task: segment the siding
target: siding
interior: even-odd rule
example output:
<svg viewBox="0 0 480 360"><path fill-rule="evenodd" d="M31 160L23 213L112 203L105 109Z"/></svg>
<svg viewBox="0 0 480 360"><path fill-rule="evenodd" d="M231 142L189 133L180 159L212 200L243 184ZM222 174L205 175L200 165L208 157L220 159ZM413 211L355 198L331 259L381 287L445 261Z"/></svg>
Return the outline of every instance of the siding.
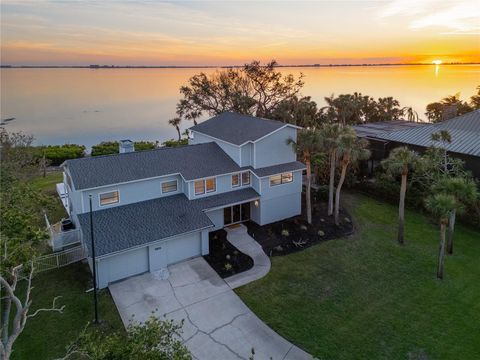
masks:
<svg viewBox="0 0 480 360"><path fill-rule="evenodd" d="M291 138L296 141L296 128L287 127L278 131L255 143L255 155L254 168L258 168L281 164L296 161L296 155L292 146L287 144L287 140Z"/></svg>
<svg viewBox="0 0 480 360"><path fill-rule="evenodd" d="M160 178L110 186L82 192L81 199L83 201L77 214L88 212L89 210L89 195L92 194L92 206L94 211L97 210L134 203L166 196L177 194L182 192L184 187L183 179L178 175L173 176L168 176ZM114 204L103 206L99 206L99 194L117 190L119 191L120 201ZM164 194L162 194L161 185L163 182L177 180L178 184L177 191ZM77 203L79 199L75 198L73 202Z"/></svg>
<svg viewBox="0 0 480 360"><path fill-rule="evenodd" d="M231 187L231 179L232 174L216 176L216 192L207 193L200 195L195 195L194 186L194 181L187 182L188 192L188 196L186 191L187 197L191 200L218 194L235 190L238 190L249 187L248 185L235 187ZM253 179L254 175L251 173L251 184Z"/></svg>
<svg viewBox="0 0 480 360"><path fill-rule="evenodd" d="M253 166L253 143L249 143L244 145L241 147L241 162L240 166L244 167L249 166Z"/></svg>

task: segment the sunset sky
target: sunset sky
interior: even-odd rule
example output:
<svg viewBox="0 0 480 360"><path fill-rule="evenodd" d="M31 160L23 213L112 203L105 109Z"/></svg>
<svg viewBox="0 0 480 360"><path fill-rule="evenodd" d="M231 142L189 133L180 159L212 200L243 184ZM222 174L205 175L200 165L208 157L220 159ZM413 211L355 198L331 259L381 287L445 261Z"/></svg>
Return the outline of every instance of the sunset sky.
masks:
<svg viewBox="0 0 480 360"><path fill-rule="evenodd" d="M437 59L447 62L480 62L480 0L439 1L425 0L285 2L267 1L182 2L136 1L55 1L1 0L1 64L24 65L86 65L91 64L140 65L237 65L255 59L266 61L273 58L282 64L337 64L341 63L430 62Z"/></svg>

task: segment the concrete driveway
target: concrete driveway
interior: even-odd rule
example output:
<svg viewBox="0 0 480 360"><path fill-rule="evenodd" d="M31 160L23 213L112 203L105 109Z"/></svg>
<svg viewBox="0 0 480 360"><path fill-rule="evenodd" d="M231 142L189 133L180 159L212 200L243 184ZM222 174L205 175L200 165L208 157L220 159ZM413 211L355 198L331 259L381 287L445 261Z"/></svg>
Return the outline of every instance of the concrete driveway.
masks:
<svg viewBox="0 0 480 360"><path fill-rule="evenodd" d="M133 277L108 286L125 326L132 318L138 321L144 321L153 313L158 317L165 317L179 322L184 319L182 338L196 360L223 360L248 359L251 353L251 348L255 348L255 360L295 360L312 359L312 357L277 334L259 319L215 272L202 257L169 266L170 275L168 280L159 280L149 273Z"/></svg>

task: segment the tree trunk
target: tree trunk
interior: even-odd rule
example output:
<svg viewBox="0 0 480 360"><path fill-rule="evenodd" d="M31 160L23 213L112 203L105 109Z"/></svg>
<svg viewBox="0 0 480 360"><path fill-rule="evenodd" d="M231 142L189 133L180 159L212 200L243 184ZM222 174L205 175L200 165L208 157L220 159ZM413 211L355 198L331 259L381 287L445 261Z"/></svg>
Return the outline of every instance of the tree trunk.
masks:
<svg viewBox="0 0 480 360"><path fill-rule="evenodd" d="M445 239L446 227L446 223L442 218L441 222L440 237L440 243L438 259L437 272L437 278L442 279L443 279L444 267L445 247Z"/></svg>
<svg viewBox="0 0 480 360"><path fill-rule="evenodd" d="M180 129L177 125L176 129L178 134L178 141L181 141L181 134Z"/></svg>
<svg viewBox="0 0 480 360"><path fill-rule="evenodd" d="M452 253L453 255L453 249L454 231L456 216L456 211L455 209L451 211L449 218L449 223L447 237L447 253L451 255Z"/></svg>
<svg viewBox="0 0 480 360"><path fill-rule="evenodd" d="M329 216L333 215L334 205L334 188L335 174L336 156L336 152L337 151L333 150L330 156L330 168L329 189L328 209L328 213Z"/></svg>
<svg viewBox="0 0 480 360"><path fill-rule="evenodd" d="M4 324L9 324L9 320L11 308L11 298L7 297L3 300L5 301L2 305L3 310L2 313L2 320L1 318L2 329L1 340L4 345L6 345L8 341L9 326L4 326Z"/></svg>
<svg viewBox="0 0 480 360"><path fill-rule="evenodd" d="M342 168L340 177L339 182L336 189L335 204L335 215L334 217L335 223L338 227L339 223L339 214L340 198L340 194L343 183L345 179L347 166L348 166L348 162L347 164L342 164Z"/></svg>
<svg viewBox="0 0 480 360"><path fill-rule="evenodd" d="M398 235L397 239L399 243L399 244L403 245L404 243L404 225L405 217L404 219L405 205L405 200L407 181L407 174L402 174L401 179L400 197L399 204L399 222Z"/></svg>
<svg viewBox="0 0 480 360"><path fill-rule="evenodd" d="M308 224L312 224L312 219L311 198L311 165L309 157L308 156L305 160L306 164L307 179L306 196L306 202L307 220Z"/></svg>

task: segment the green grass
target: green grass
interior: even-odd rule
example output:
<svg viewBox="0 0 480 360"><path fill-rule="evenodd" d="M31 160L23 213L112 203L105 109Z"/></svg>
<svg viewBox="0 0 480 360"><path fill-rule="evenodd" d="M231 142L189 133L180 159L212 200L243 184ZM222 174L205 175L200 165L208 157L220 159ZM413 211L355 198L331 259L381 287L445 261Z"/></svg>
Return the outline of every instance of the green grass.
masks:
<svg viewBox="0 0 480 360"><path fill-rule="evenodd" d="M51 224L55 223L68 216L58 195L56 191L56 184L62 182L63 182L63 173L60 171L54 171L56 172L47 173L46 177L40 176L35 177L29 180L30 185L35 189L44 193L49 196L53 198L52 204L52 208L47 211L47 215ZM42 221L43 224L43 218Z"/></svg>
<svg viewBox="0 0 480 360"><path fill-rule="evenodd" d="M446 258L445 279L439 282L435 275L438 246L438 228L432 221L417 212L406 211L406 246L396 244L397 207L357 195L347 195L344 199L356 222L357 233L351 237L322 243L298 253L272 259L272 270L265 278L238 289L237 293L258 316L283 336L320 359L478 359L480 355L480 259L480 231L461 226L457 226L454 255Z"/></svg>
<svg viewBox="0 0 480 360"><path fill-rule="evenodd" d="M65 356L65 349L94 318L93 303L93 292L84 292L92 287L91 275L86 264L77 263L69 266L37 275L33 281L32 301L31 313L42 307L50 307L55 296L62 296L56 301L60 305L65 305L64 313L44 312L28 320L25 329L14 345L14 351L12 359L16 360L47 359L59 358ZM105 331L122 330L123 325L108 290L100 290L99 295L99 315L102 321L101 327Z"/></svg>

